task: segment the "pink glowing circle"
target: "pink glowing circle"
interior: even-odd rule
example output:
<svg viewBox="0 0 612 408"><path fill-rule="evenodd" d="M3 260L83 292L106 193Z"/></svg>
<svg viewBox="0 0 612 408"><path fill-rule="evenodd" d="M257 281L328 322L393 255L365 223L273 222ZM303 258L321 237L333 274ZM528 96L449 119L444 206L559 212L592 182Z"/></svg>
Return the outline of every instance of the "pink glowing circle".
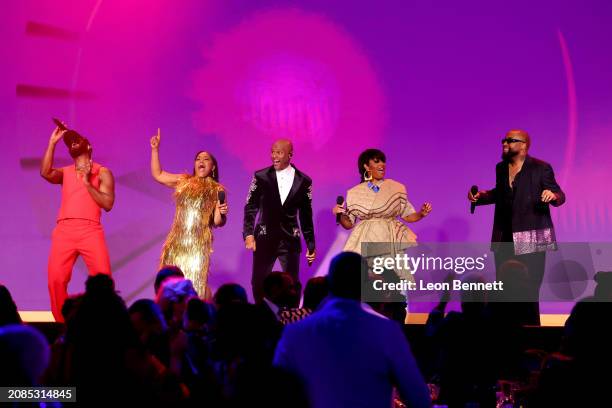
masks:
<svg viewBox="0 0 612 408"><path fill-rule="evenodd" d="M205 63L195 74L192 96L202 106L193 116L197 129L206 135L215 134L225 149L233 153L249 171L269 165L269 148L274 140L281 137L294 141L296 165L314 177L333 174L335 178L356 173L356 157L363 149L377 145L381 141L387 117L384 97L374 71L366 56L348 35L330 21L318 15L292 9L257 13L225 33L218 35L204 51Z"/></svg>

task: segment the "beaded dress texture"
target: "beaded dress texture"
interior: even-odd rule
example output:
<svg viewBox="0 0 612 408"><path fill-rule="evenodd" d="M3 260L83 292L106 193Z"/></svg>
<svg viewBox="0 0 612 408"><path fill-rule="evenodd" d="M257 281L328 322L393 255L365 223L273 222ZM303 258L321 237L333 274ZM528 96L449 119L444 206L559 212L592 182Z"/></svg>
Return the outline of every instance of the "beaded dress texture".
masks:
<svg viewBox="0 0 612 408"><path fill-rule="evenodd" d="M176 211L171 229L163 246L159 265L176 265L184 272L186 278L191 280L195 289L201 297L207 295L207 286L208 274L212 249L213 235L211 229L218 192L222 186L209 177L203 178L187 176L178 181L174 194L176 202Z"/></svg>

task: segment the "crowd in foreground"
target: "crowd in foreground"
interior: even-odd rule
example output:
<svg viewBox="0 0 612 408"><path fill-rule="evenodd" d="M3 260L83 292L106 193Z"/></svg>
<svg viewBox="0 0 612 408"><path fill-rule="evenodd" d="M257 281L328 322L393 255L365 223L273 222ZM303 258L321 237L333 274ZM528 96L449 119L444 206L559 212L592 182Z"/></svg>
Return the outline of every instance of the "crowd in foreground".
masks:
<svg viewBox="0 0 612 408"><path fill-rule="evenodd" d="M116 403L213 407L429 407L433 402L450 406L497 406L500 380L523 385L512 396L514 403L524 406L586 406L605 401L612 357L609 324L612 314L612 287L609 274L600 274L594 295L578 302L567 321L562 344L556 353L537 352L522 341L523 328L513 322L511 308L500 308L483 298L464 302L460 312L445 313L443 301L430 315L424 332L426 347L412 348L400 322L401 308L390 304L367 304L360 302L360 255L346 252L334 257L327 276L312 279L306 284L301 308L299 292L290 274L279 272L270 273L264 284L265 298L258 304L249 304L244 287L231 283L220 286L211 302L203 302L178 267L160 269L155 282L155 300L141 299L127 306L106 274L88 277L85 293L69 297L62 308L66 329L51 345L37 329L22 323L8 289L0 285L0 385L5 386L76 386L78 404L93 405Z"/></svg>

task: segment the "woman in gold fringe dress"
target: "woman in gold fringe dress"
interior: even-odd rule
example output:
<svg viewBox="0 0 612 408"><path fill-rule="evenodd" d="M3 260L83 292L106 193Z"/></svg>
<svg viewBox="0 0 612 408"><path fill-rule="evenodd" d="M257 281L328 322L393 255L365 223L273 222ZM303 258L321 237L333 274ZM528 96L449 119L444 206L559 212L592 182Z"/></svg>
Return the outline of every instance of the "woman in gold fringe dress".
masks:
<svg viewBox="0 0 612 408"><path fill-rule="evenodd" d="M151 138L151 172L154 179L160 183L175 189L176 211L171 229L163 246L159 265L176 265L184 272L186 278L191 280L200 297L209 298L211 294L207 284L213 238L212 227L220 227L225 225L228 208L226 201L222 205L218 199L218 193L225 190L219 182L219 173L216 160L213 155L205 151L197 152L195 159L193 174L173 174L162 170L159 157L160 133L158 129L158 134Z"/></svg>

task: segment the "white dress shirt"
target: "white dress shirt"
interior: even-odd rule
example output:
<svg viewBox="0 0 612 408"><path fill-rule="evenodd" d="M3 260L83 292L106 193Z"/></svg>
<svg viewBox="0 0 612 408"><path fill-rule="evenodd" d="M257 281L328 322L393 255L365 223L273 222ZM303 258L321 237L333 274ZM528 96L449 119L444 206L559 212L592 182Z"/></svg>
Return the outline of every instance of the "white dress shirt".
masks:
<svg viewBox="0 0 612 408"><path fill-rule="evenodd" d="M280 171L276 171L276 175L280 198L283 205L292 187L294 179L295 173L295 169L290 164L288 167Z"/></svg>

